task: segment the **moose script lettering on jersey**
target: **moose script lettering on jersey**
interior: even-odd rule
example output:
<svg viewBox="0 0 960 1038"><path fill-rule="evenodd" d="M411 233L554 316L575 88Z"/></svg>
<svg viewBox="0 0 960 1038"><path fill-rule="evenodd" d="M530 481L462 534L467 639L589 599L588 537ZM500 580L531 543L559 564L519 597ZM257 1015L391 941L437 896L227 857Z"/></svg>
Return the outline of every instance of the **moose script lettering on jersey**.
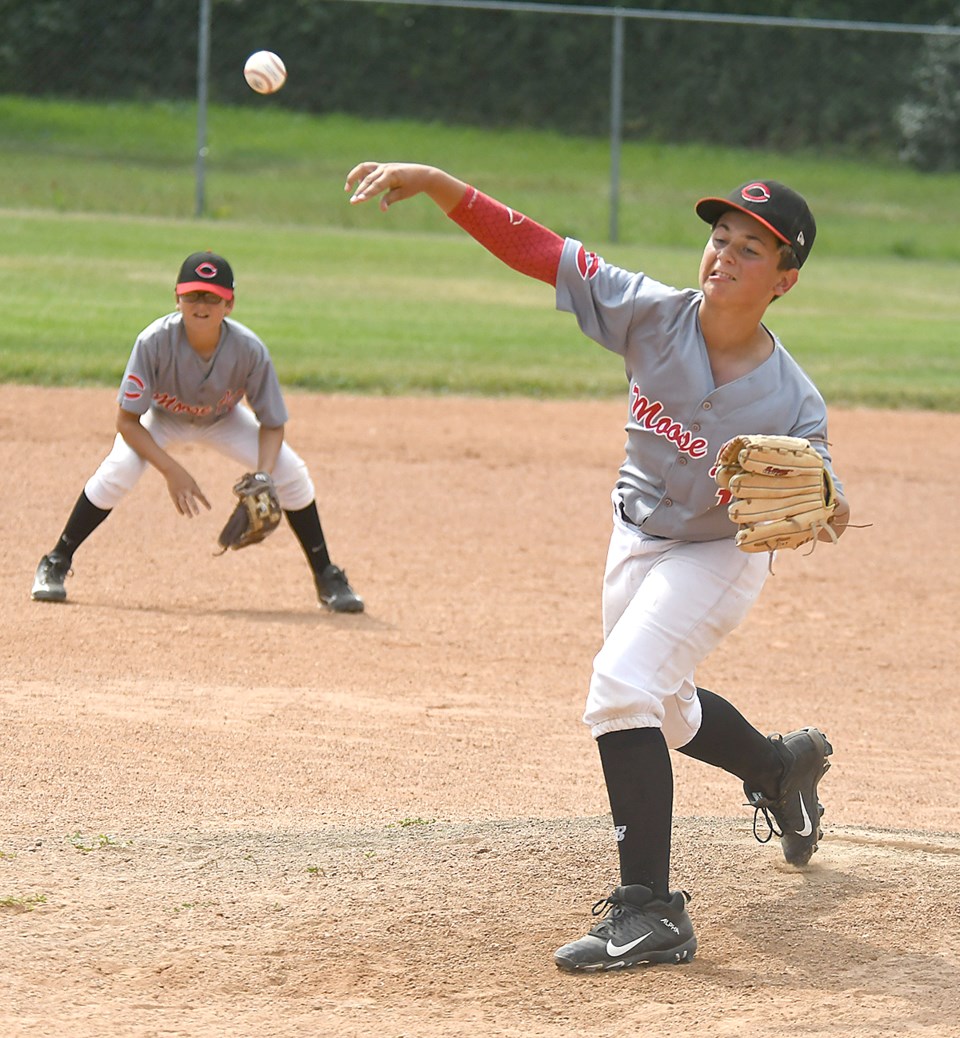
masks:
<svg viewBox="0 0 960 1038"><path fill-rule="evenodd" d="M634 383L631 387L631 415L639 425L657 435L662 437L675 444L679 450L693 458L702 458L707 454L708 442L705 438L695 436L672 417L663 413L663 404L658 401L650 401Z"/></svg>
<svg viewBox="0 0 960 1038"><path fill-rule="evenodd" d="M233 409L246 392L242 389L227 389L215 405L191 405L185 403L172 394L160 391L152 395L152 404L173 414L187 414L193 417L205 417L211 414L222 415ZM123 387L123 398L131 401L139 399L146 389L146 382L133 372L127 374Z"/></svg>
<svg viewBox="0 0 960 1038"><path fill-rule="evenodd" d="M172 394L158 392L153 395L153 402L156 406L175 414L188 414L195 417L205 417L212 413L220 415L230 411L243 396L244 390L227 390L215 406L209 405L190 405L179 400Z"/></svg>

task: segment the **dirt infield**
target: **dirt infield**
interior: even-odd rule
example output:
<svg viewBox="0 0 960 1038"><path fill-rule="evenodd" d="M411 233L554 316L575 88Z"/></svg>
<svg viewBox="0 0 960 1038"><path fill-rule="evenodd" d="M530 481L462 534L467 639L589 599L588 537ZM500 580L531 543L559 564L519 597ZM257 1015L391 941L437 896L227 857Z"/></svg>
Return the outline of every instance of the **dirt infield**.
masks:
<svg viewBox="0 0 960 1038"><path fill-rule="evenodd" d="M579 719L591 660L599 644L599 583L609 527L608 493L622 454L624 403L290 395L289 439L310 464L332 553L368 604L362 617L320 612L299 547L286 528L259 547L214 558L215 537L230 507L231 467L202 450L183 454L216 510L192 522L178 517L153 472L77 555L66 606L29 602L32 572L112 438L113 391L0 388L0 427L6 447L13 528L2 542L3 673L0 690L0 1035L110 1038L369 1035L410 1038L582 1038L645 1035L867 1036L960 1034L960 796L958 649L960 645L960 569L955 548L956 492L944 475L960 468L960 416L834 410L830 434L857 523L840 545L780 558L755 612L698 674L766 731L819 724L836 749L823 786L825 841L808 870L784 866L777 845L757 845L737 781L678 755L673 885L687 889L701 947L694 963L579 978L558 972L550 953L591 925L590 906L613 885L616 856L595 747Z"/></svg>

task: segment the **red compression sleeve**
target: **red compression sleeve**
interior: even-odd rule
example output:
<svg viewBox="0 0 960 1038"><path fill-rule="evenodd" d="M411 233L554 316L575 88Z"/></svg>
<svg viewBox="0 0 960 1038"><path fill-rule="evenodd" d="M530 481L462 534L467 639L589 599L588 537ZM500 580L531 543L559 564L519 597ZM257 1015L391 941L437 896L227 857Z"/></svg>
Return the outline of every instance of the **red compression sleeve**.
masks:
<svg viewBox="0 0 960 1038"><path fill-rule="evenodd" d="M449 213L449 217L500 260L517 271L556 286L558 268L564 240L554 232L469 186L463 197Z"/></svg>

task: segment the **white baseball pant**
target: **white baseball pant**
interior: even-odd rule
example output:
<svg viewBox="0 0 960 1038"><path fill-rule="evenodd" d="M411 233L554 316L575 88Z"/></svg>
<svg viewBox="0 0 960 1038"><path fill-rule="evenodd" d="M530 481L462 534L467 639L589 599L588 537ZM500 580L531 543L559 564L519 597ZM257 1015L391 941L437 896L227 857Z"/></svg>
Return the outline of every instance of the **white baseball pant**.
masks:
<svg viewBox="0 0 960 1038"><path fill-rule="evenodd" d="M152 407L141 420L159 446L165 450L171 446L192 443L208 446L234 461L244 471L255 471L258 463L259 437L259 422L246 405L238 405L214 424L202 425L169 415ZM84 491L88 499L99 509L112 509L132 490L149 466L118 433L111 451L85 485ZM315 491L306 464L284 441L272 474L281 506L286 510L299 510L314 501Z"/></svg>
<svg viewBox="0 0 960 1038"><path fill-rule="evenodd" d="M660 726L671 749L687 744L699 730L702 718L693 670L743 620L762 589L769 571L767 554L740 552L732 538L703 542L687 542L650 537L626 523L614 507L614 525L607 556L602 599L604 644L595 657L584 717L595 738L612 731Z"/></svg>

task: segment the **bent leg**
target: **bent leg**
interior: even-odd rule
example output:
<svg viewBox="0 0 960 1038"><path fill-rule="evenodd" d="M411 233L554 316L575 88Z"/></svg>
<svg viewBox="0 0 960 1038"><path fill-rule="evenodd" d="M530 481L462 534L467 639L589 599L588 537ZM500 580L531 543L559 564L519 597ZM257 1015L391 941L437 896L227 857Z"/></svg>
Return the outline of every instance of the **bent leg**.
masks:
<svg viewBox="0 0 960 1038"><path fill-rule="evenodd" d="M783 772L783 760L770 740L750 724L736 708L726 700L707 689L696 688L701 708L701 723L699 729L689 742L676 748L682 753L732 774L756 789L777 789Z"/></svg>
<svg viewBox="0 0 960 1038"><path fill-rule="evenodd" d="M311 568L319 601L323 607L335 612L357 613L365 611L363 600L351 587L344 571L332 563L315 499L315 490L305 462L285 441L279 453L272 475L280 504ZM258 463L260 425L248 408L240 406L204 432L203 440L222 454L233 459L247 471L255 471Z"/></svg>
<svg viewBox="0 0 960 1038"><path fill-rule="evenodd" d="M132 490L148 467L148 463L129 447L121 435L117 434L113 448L84 486L84 493L89 501L99 509L106 511L112 510Z"/></svg>
<svg viewBox="0 0 960 1038"><path fill-rule="evenodd" d="M78 548L110 514L110 509L100 509L90 501L85 492L81 491L56 545L49 557L62 559L69 563Z"/></svg>
<svg viewBox="0 0 960 1038"><path fill-rule="evenodd" d="M763 585L767 571L729 543L684 544L646 537L616 523L608 554L604 586L605 642L596 656L584 718L597 740L617 839L622 884L647 886L661 897L668 897L673 797L673 777L667 746L687 743L701 724L700 701L691 677L696 666L746 614Z"/></svg>
<svg viewBox="0 0 960 1038"><path fill-rule="evenodd" d="M199 440L235 462L243 471L256 472L259 458L259 423L249 408L240 405L213 425L201 429ZM298 511L307 507L315 499L315 490L305 463L285 441L281 448L272 476L281 507L286 511Z"/></svg>
<svg viewBox="0 0 960 1038"><path fill-rule="evenodd" d="M65 581L70 574L74 554L139 480L147 464L126 443L118 433L110 452L87 482L78 497L55 546L49 554L42 557L36 571L31 596L34 600L60 602L66 601Z"/></svg>
<svg viewBox="0 0 960 1038"><path fill-rule="evenodd" d="M732 540L691 543L672 542L634 534L618 526L612 536L604 592L604 621L609 627L601 650L596 654L584 718L595 738L608 732L639 727L662 727L671 748L688 743L701 725L701 707L692 678L695 668L743 620L761 590L767 574L765 558L738 551Z"/></svg>

